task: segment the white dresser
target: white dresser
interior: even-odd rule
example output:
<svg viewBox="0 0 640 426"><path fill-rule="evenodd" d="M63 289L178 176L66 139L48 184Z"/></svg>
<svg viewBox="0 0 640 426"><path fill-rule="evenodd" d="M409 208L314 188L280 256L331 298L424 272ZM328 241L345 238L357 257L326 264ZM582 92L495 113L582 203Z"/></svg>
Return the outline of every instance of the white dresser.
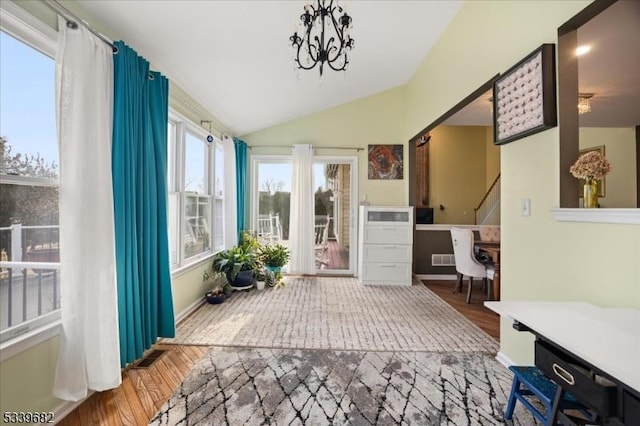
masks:
<svg viewBox="0 0 640 426"><path fill-rule="evenodd" d="M373 285L411 285L412 281L413 233L413 207L392 207L360 206L358 258L358 278L362 284Z"/></svg>

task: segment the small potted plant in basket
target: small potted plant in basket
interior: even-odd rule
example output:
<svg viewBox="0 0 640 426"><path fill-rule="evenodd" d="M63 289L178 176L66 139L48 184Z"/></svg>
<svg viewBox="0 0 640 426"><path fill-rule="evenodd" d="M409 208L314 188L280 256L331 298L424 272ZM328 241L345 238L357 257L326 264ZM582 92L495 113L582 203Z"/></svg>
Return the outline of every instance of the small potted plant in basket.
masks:
<svg viewBox="0 0 640 426"><path fill-rule="evenodd" d="M224 288L227 283L227 280L225 274L218 272L211 273L206 270L203 274L203 281L208 284L211 289L205 295L207 302L211 304L219 304L225 301L226 298Z"/></svg>

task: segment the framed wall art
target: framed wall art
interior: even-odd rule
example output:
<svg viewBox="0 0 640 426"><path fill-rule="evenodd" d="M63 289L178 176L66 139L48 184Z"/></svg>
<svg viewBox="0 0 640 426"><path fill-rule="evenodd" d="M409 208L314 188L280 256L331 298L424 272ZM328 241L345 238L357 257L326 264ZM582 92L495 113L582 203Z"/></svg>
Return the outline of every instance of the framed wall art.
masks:
<svg viewBox="0 0 640 426"><path fill-rule="evenodd" d="M399 144L395 145L368 145L368 179L381 179L392 180L403 179L403 145Z"/></svg>
<svg viewBox="0 0 640 426"><path fill-rule="evenodd" d="M543 44L538 48L500 76L493 84L494 114L494 143L499 145L507 143L556 126L557 122L555 70L555 44Z"/></svg>

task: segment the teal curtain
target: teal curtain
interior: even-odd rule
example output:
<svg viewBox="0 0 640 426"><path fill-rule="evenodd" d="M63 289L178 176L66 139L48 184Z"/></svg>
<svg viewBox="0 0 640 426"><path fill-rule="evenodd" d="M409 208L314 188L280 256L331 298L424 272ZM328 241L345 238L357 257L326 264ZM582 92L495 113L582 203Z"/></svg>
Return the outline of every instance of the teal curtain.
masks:
<svg viewBox="0 0 640 426"><path fill-rule="evenodd" d="M246 229L245 225L246 211L247 187L247 146L246 142L233 137L236 157L236 174L237 196L237 222L238 242L241 242L241 232Z"/></svg>
<svg viewBox="0 0 640 426"><path fill-rule="evenodd" d="M114 105L112 159L112 171L114 203L118 308L121 363L123 367L139 358L160 337L175 337L174 313L172 299L167 220L167 187L166 183L167 163L168 89L168 80L160 74L149 70L149 63L122 42L115 42L119 52L114 55Z"/></svg>

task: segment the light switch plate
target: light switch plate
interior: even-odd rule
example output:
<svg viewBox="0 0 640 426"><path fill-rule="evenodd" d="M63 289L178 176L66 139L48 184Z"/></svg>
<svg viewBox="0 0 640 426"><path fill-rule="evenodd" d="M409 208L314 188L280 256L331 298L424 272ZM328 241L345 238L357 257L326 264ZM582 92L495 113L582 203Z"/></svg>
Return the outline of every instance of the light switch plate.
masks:
<svg viewBox="0 0 640 426"><path fill-rule="evenodd" d="M528 198L524 198L520 200L520 208L521 216L527 217L531 215L531 208L530 199Z"/></svg>

